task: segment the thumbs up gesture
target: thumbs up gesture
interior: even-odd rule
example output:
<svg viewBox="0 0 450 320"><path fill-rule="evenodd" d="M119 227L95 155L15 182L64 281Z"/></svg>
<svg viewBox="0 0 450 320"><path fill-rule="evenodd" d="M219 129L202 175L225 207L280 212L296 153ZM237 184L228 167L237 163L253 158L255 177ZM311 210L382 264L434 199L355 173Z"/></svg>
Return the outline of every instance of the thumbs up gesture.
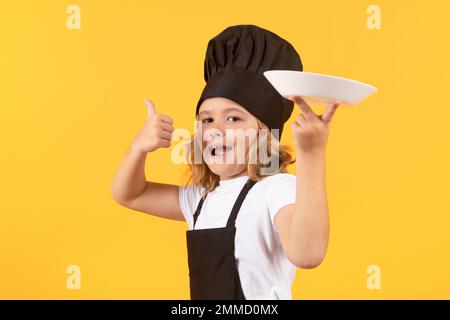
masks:
<svg viewBox="0 0 450 320"><path fill-rule="evenodd" d="M172 118L166 115L157 113L154 105L151 100L145 99L144 101L147 107L148 118L141 129L135 137L132 143L132 147L136 150L143 153L152 152L162 147L168 148L171 144L172 131L174 131L173 122L174 122Z"/></svg>

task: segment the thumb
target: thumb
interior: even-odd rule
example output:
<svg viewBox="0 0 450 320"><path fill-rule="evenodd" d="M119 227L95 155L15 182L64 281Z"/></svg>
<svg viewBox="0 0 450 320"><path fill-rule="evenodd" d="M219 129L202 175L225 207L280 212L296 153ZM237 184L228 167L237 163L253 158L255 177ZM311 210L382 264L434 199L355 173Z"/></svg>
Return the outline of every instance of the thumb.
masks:
<svg viewBox="0 0 450 320"><path fill-rule="evenodd" d="M154 105L153 102L148 99L144 99L144 101L147 106L148 111L147 112L149 117L156 113L156 110Z"/></svg>

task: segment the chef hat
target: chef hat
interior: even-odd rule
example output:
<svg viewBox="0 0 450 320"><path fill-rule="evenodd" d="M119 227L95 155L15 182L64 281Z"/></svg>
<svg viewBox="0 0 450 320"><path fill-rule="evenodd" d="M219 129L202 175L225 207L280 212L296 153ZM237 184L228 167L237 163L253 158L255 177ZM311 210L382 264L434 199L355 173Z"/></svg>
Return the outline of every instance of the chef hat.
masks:
<svg viewBox="0 0 450 320"><path fill-rule="evenodd" d="M242 106L271 129L279 129L279 138L281 138L284 123L289 119L294 107L294 103L280 95L262 73L268 70L288 70L303 71L302 63L299 55L290 43L270 31L254 25L234 25L226 28L208 42L204 63L204 78L206 83L196 107L196 115L198 115L199 108L204 99L212 97L222 97L230 99Z"/></svg>

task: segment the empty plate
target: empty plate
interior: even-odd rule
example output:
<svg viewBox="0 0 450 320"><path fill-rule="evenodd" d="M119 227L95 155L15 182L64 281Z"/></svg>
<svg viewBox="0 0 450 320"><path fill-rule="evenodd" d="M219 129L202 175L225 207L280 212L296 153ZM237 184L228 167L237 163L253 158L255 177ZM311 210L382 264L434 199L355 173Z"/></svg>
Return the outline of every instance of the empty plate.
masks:
<svg viewBox="0 0 450 320"><path fill-rule="evenodd" d="M263 73L268 80L281 95L286 98L292 95L301 96L307 102L312 104L327 105L333 101L339 101L345 104L354 105L364 100L372 94L379 90L375 87L365 83L350 79L334 76L308 72L285 70L270 70Z"/></svg>

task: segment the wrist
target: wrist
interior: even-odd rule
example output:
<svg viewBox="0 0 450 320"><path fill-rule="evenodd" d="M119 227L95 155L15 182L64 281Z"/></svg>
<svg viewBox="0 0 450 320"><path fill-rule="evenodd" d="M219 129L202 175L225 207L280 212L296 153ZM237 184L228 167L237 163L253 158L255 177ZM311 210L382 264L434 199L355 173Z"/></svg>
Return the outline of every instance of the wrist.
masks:
<svg viewBox="0 0 450 320"><path fill-rule="evenodd" d="M305 151L298 148L296 150L296 154L297 158L306 158L304 159L311 158L316 158L314 159L320 158L324 158L326 155L326 149L324 148L310 149L312 150Z"/></svg>
<svg viewBox="0 0 450 320"><path fill-rule="evenodd" d="M302 151L298 151L296 154L296 165L297 169L303 168L307 167L312 169L317 168L323 168L325 165L326 159L326 155L325 150L317 150L315 151L310 151L306 152Z"/></svg>
<svg viewBox="0 0 450 320"><path fill-rule="evenodd" d="M147 152L143 150L133 143L130 145L129 152L132 154L139 157L145 156L147 153Z"/></svg>

